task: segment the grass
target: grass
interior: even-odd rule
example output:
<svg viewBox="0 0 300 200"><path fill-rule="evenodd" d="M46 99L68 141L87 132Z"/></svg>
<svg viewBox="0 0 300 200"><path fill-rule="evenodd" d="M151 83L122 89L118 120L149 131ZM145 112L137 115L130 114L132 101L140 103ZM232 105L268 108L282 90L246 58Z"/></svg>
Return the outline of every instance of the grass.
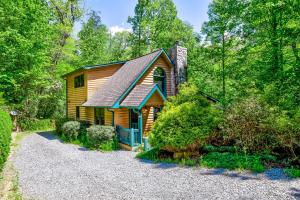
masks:
<svg viewBox="0 0 300 200"><path fill-rule="evenodd" d="M160 153L157 148L153 148L152 150L145 152L138 153L136 157L140 159L150 160L157 163L157 162L174 163L186 166L201 166L211 168L224 168L233 170L234 169L245 170L249 170L257 172L263 172L265 169L264 165L262 161L264 158L263 156L255 155L247 155L243 153L223 152L210 152L201 156L197 158L172 159L171 157L167 158L160 158L159 153Z"/></svg>
<svg viewBox="0 0 300 200"><path fill-rule="evenodd" d="M284 171L287 176L291 178L299 178L300 176L300 169L298 168L285 168Z"/></svg>
<svg viewBox="0 0 300 200"><path fill-rule="evenodd" d="M257 155L247 155L242 153L238 153L224 152L223 153L217 152L212 152L203 156L201 160L201 165L210 168L217 168L236 169L249 170L257 172L263 172L265 169L264 165L261 160L262 160L262 157Z"/></svg>
<svg viewBox="0 0 300 200"><path fill-rule="evenodd" d="M14 168L11 158L15 153L18 147L18 145L25 136L31 134L31 132L22 132L20 133L13 133L12 135L12 139L10 155L7 161L6 162L2 172L1 171L0 188L0 199L17 200L21 200L22 198L18 185L18 174L16 170Z"/></svg>

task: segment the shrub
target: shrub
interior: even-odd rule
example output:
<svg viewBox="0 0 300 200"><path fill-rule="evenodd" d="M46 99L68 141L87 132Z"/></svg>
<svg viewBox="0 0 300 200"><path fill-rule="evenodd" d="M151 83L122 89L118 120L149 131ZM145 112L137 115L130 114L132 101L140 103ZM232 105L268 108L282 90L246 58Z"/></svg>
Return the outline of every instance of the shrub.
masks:
<svg viewBox="0 0 300 200"><path fill-rule="evenodd" d="M277 145L275 136L272 131L266 126L268 123L268 118L272 115L272 109L268 105L261 103L255 98L250 98L233 105L225 114L225 118L223 123L222 128L225 134L227 140L234 140L235 144L238 148L251 153L265 151L271 151Z"/></svg>
<svg viewBox="0 0 300 200"><path fill-rule="evenodd" d="M69 121L69 119L64 117L59 118L55 119L55 128L56 132L58 135L62 135L62 128L63 124Z"/></svg>
<svg viewBox="0 0 300 200"><path fill-rule="evenodd" d="M284 171L286 175L292 178L299 178L300 176L300 169L294 168L285 168Z"/></svg>
<svg viewBox="0 0 300 200"><path fill-rule="evenodd" d="M103 142L105 143L100 144L100 149L104 151L111 151L119 149L119 145L116 137L113 137L113 139L109 141Z"/></svg>
<svg viewBox="0 0 300 200"><path fill-rule="evenodd" d="M110 126L106 126L94 125L88 128L87 129L87 136L89 144L93 147L100 147L100 145L106 142L111 141L112 141L113 137L115 133L114 132L114 128Z"/></svg>
<svg viewBox="0 0 300 200"><path fill-rule="evenodd" d="M70 141L78 139L77 138L79 133L80 127L80 123L77 121L71 121L64 123L62 127L62 133L65 138Z"/></svg>
<svg viewBox="0 0 300 200"><path fill-rule="evenodd" d="M20 118L22 119L18 119L18 123L22 131L31 131L42 130L46 130L54 128L54 121L50 119L45 119L27 118Z"/></svg>
<svg viewBox="0 0 300 200"><path fill-rule="evenodd" d="M149 140L152 146L172 152L191 152L195 153L199 152L199 148L203 145L208 135L218 126L220 112L208 102L208 100L201 95L197 87L192 85L183 85L179 94L166 104L166 105L155 122L151 131Z"/></svg>
<svg viewBox="0 0 300 200"><path fill-rule="evenodd" d="M11 134L13 126L12 123L11 119L8 113L4 112L5 111L0 110L0 170L2 170L4 164L9 154L10 148Z"/></svg>
<svg viewBox="0 0 300 200"><path fill-rule="evenodd" d="M300 117L296 116L288 116L287 113L280 111L277 115L270 117L268 124L266 125L276 136L277 143L280 148L285 150L288 157L293 163L300 165Z"/></svg>

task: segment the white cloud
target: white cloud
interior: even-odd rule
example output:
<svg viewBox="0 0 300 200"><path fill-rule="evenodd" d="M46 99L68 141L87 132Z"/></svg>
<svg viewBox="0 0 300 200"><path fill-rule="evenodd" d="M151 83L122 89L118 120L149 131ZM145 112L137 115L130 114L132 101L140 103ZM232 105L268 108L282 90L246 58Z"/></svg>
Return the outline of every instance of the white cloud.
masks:
<svg viewBox="0 0 300 200"><path fill-rule="evenodd" d="M109 31L110 31L112 35L115 35L115 33L124 31L128 31L131 32L131 30L132 29L128 28L121 27L117 25L115 26L109 27Z"/></svg>

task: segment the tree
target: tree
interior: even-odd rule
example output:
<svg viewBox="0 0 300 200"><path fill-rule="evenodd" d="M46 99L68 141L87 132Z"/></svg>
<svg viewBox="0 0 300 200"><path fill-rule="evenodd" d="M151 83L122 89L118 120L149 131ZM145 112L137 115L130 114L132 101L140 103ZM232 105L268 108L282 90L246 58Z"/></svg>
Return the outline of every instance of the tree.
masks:
<svg viewBox="0 0 300 200"><path fill-rule="evenodd" d="M130 32L126 31L121 31L123 32L118 32L111 36L109 43L109 47L110 61L118 61L127 60L130 58L132 49L132 45L130 39Z"/></svg>
<svg viewBox="0 0 300 200"><path fill-rule="evenodd" d="M81 64L84 65L93 65L99 63L104 63L108 62L109 58L107 54L109 41L109 35L107 27L101 22L101 18L97 12L93 11L92 10L89 14L89 18L87 22L83 24L82 30L78 33L79 38L80 60Z"/></svg>
<svg viewBox="0 0 300 200"><path fill-rule="evenodd" d="M150 0L138 0L138 2L135 8L135 15L132 17L128 17L128 21L132 26L133 33L131 38L132 42L132 46L133 52L132 50L133 57L141 56L143 54L148 50L147 47L147 32L149 28L148 27L149 18L148 9L150 2Z"/></svg>

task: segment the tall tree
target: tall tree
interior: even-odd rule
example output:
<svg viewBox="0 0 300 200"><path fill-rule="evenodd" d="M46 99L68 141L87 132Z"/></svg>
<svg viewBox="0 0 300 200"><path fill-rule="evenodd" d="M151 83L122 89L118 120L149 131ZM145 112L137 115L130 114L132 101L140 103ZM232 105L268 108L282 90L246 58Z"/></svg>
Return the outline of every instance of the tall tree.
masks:
<svg viewBox="0 0 300 200"><path fill-rule="evenodd" d="M150 3L150 0L138 0L138 2L135 8L135 15L132 17L128 17L128 24L129 22L132 26L132 30L133 30L131 41L132 40L133 57L139 56L143 54L148 50L147 47L147 35L149 30L148 25L149 19L149 15L148 11Z"/></svg>
<svg viewBox="0 0 300 200"><path fill-rule="evenodd" d="M97 12L93 11L92 10L89 14L89 18L87 22L83 23L83 25L82 29L78 34L79 38L80 58L80 62L84 65L91 65L99 63L104 63L109 61L109 55L107 54L109 45L109 35L107 27L101 22L101 18Z"/></svg>

